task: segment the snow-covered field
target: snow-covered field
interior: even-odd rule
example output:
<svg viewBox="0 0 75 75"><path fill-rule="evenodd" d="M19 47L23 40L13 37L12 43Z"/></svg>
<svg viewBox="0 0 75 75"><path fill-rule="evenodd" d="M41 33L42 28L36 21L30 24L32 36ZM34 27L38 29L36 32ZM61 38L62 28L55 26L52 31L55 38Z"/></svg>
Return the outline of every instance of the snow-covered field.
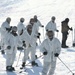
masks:
<svg viewBox="0 0 75 75"><path fill-rule="evenodd" d="M61 21L65 19L66 17L70 18L69 26L74 28L75 20L75 0L0 0L0 27L3 21L5 21L5 20L8 16L11 17L12 21L11 22L12 27L14 25L16 26L18 24L20 17L24 17L25 19L25 25L27 25L29 21L29 19L33 17L35 15L37 15L39 20L40 20L43 25L46 26L46 24L50 21L51 17L52 16L56 16L56 19L57 27L60 31L59 30L58 37L56 32L56 36L61 42ZM68 36L67 43L68 46L69 44L70 48L66 49L62 49L60 56L60 57L65 64L75 73L75 48L71 47L73 42L74 35L73 32L70 32ZM29 66L25 67L27 68L26 73L28 74L23 73L25 72L21 73L16 72L12 73L6 72L5 69L6 66L5 65L6 63L5 62L6 58L5 57L7 56L0 54L0 75L40 75L40 74L42 70L42 63L43 59L41 58L40 58L35 62L38 62L40 66L41 67L33 67L33 68ZM56 68L55 73L54 75L72 75L72 73L63 65L59 59L57 59L57 64ZM19 68L21 65L23 55L23 51L22 53L18 64L18 67L15 67L17 71L21 70ZM42 42L45 37L45 30L42 28L40 28L40 31L42 35L41 36L41 40ZM14 67L15 66L16 66L19 55L20 52L18 50L17 55L15 61ZM40 55L37 52L38 56Z"/></svg>

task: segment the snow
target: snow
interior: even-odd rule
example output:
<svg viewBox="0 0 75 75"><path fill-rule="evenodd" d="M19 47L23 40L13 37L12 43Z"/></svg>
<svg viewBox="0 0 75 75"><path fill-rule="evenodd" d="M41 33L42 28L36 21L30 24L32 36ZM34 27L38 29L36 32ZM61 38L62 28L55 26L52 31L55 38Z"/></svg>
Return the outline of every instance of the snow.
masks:
<svg viewBox="0 0 75 75"><path fill-rule="evenodd" d="M38 17L38 18L45 27L46 25L50 20L52 15L53 16L56 16L56 20L57 28L60 30L58 34L57 32L55 35L61 42L62 35L61 34L61 21L65 19L66 17L70 18L69 26L74 28L75 16L75 0L0 0L0 27L3 21L5 21L6 17L10 16L12 19L11 25L13 26L14 25L16 26L18 24L20 17L24 17L25 19L25 24L27 25L29 21L29 19L35 15L35 13ZM67 49L63 49L63 47L60 55L61 60L75 73L75 48L72 47L74 33L70 31L69 36L68 34L67 45L68 45L71 47ZM21 74L16 72L12 73L6 72L5 69L6 65L5 67L6 63L5 64L6 59L6 56L1 54L0 55L0 75L40 75L40 74L42 70L42 66L43 60L44 59L40 58L35 62L38 62L40 66L39 68L37 67L33 67L33 68L29 66L26 66L27 70L26 73L28 74L22 73ZM72 74L63 64L58 58L57 60L57 64L56 68L55 73L54 75L72 75ZM20 67L22 62L23 52L22 53L20 57L19 64L18 62L18 67L16 67L17 62L19 55L20 51L17 51L17 55L15 60L15 64L14 65L18 71L20 70L19 67ZM40 31L42 35L41 36L41 41L43 41L45 37L45 29L41 28L40 27ZM40 56L39 53L39 48L38 46L37 53L38 57Z"/></svg>

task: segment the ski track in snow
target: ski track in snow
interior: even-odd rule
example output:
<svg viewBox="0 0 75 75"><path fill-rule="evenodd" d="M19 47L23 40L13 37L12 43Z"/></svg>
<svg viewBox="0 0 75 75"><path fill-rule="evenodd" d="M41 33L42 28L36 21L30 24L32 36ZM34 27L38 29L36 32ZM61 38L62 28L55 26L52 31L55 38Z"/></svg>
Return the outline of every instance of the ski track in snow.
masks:
<svg viewBox="0 0 75 75"><path fill-rule="evenodd" d="M0 27L3 21L5 21L6 17L10 16L12 19L11 25L14 26L12 25L17 25L19 21L20 17L24 17L25 19L25 24L28 24L30 18L34 16L36 14L43 25L46 25L50 20L51 16L54 16L52 15L56 16L56 21L57 27L60 31L59 30L58 37L56 32L55 35L61 42L61 21L65 19L66 17L70 18L70 22L69 23L70 27L72 26L74 29L75 19L75 0L0 0ZM71 47L73 42L73 38L72 35L74 35L71 31L68 36L67 43L68 46L69 44L70 48L64 49L62 47L62 50L60 56L60 57L65 64L75 73L75 48ZM26 66L27 70L26 71L27 74L23 73L25 72L21 73L15 72L14 73L10 73L5 71L6 63L5 64L6 58L6 56L1 54L0 55L0 75L40 75L40 74L42 71L43 59L41 58L36 61L36 63L37 61L40 67L39 68L37 67L33 67L33 68L29 66ZM70 72L63 64L59 59L57 59L57 63L55 73L54 75L72 75L72 73L70 73ZM16 70L19 71L21 70L19 69L21 65L23 56L23 55L22 53L19 61L18 66L17 68L16 66ZM41 34L44 34L44 35L41 35L41 41L43 41L44 37L45 39L45 30L43 31L44 30L40 28L40 30ZM18 59L19 52L18 50L17 55L15 61L15 63L14 65L15 67ZM39 46L37 50L37 55L40 56L39 53Z"/></svg>

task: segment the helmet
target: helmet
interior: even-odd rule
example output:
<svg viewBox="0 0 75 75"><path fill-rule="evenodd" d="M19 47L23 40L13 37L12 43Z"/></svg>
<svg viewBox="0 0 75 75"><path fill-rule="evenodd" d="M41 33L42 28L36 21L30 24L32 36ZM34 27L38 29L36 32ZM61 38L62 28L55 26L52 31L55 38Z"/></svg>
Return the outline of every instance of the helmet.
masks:
<svg viewBox="0 0 75 75"><path fill-rule="evenodd" d="M52 28L51 28L46 31L54 31L52 32L56 31Z"/></svg>
<svg viewBox="0 0 75 75"><path fill-rule="evenodd" d="M20 22L24 22L25 19L24 18L20 18Z"/></svg>

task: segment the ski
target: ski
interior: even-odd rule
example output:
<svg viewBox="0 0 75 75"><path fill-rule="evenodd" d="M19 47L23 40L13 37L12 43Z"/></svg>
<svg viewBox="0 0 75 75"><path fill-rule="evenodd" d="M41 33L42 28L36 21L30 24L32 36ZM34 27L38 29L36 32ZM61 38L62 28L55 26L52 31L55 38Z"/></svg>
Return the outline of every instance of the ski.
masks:
<svg viewBox="0 0 75 75"><path fill-rule="evenodd" d="M14 73L18 74L23 73L25 74L27 72L23 70L17 70L13 71L1 70L0 71L2 72L6 72L11 74Z"/></svg>
<svg viewBox="0 0 75 75"><path fill-rule="evenodd" d="M26 72L27 70L27 68L25 67L20 67L20 70L22 70L18 73ZM39 67L44 68L41 66L35 66L37 65L33 66L31 65L27 65L25 66L30 66L31 68L35 67Z"/></svg>
<svg viewBox="0 0 75 75"><path fill-rule="evenodd" d="M20 69L19 73L26 72L27 68L26 70L26 67L20 67Z"/></svg>

